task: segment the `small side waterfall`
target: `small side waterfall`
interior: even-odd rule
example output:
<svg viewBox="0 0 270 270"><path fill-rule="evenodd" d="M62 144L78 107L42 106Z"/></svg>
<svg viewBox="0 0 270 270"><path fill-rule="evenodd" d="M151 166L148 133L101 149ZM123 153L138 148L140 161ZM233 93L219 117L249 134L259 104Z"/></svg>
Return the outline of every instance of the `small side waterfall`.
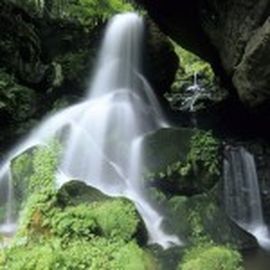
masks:
<svg viewBox="0 0 270 270"><path fill-rule="evenodd" d="M224 169L224 202L227 213L238 225L255 236L261 246L266 248L270 248L270 237L268 229L264 221L262 209L260 192L254 157L242 147L229 147L225 150Z"/></svg>
<svg viewBox="0 0 270 270"><path fill-rule="evenodd" d="M182 109L187 110L190 112L195 112L195 105L198 99L199 99L203 96L208 96L207 92L206 94L206 89L201 86L198 82L198 74L195 72L193 76L193 84L188 87L185 92L188 94L188 95L182 103Z"/></svg>
<svg viewBox="0 0 270 270"><path fill-rule="evenodd" d="M15 211L14 206L15 208L14 201L14 191L11 174L7 167L3 168L0 172L0 180L4 179L5 180L7 185L6 192L6 196L5 215L4 220L2 224L0 226L0 233L7 236L11 236L14 232L16 229L16 221L14 211Z"/></svg>
<svg viewBox="0 0 270 270"><path fill-rule="evenodd" d="M140 64L141 44L143 36L143 19L135 13L127 13L120 15L116 15L110 22L107 28L98 61L96 71L90 85L86 98L80 103L67 108L46 119L31 133L29 137L14 149L2 166L3 170L7 173L11 159L28 149L38 144L46 144L48 140L62 132L66 134L63 142L64 149L57 172L57 183L59 187L70 179L79 179L111 196L124 196L133 201L142 217L148 230L149 242L158 244L166 248L172 245L177 245L181 244L177 236L166 234L161 227L163 218L157 210L150 204L144 191L143 183L141 183L143 154L142 137L146 134L166 126L166 121L163 116L156 98L150 85L141 73Z"/></svg>

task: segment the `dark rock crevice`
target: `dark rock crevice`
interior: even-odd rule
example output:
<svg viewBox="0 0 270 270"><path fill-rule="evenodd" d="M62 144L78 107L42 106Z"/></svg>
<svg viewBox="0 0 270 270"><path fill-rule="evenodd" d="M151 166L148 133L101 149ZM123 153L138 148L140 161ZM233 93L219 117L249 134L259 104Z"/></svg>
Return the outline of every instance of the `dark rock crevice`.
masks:
<svg viewBox="0 0 270 270"><path fill-rule="evenodd" d="M270 90L267 70L269 69L270 61L268 54L270 43L268 39L270 24L267 19L270 14L270 0L242 0L238 1L228 0L223 1L211 0L204 0L182 1L180 6L178 1L174 0L163 1L137 0L138 3L142 4L164 32L182 46L198 55L207 61L211 63L215 72L221 79L224 86L234 93L234 97L239 99L250 108L254 108L263 105L269 101L270 97Z"/></svg>

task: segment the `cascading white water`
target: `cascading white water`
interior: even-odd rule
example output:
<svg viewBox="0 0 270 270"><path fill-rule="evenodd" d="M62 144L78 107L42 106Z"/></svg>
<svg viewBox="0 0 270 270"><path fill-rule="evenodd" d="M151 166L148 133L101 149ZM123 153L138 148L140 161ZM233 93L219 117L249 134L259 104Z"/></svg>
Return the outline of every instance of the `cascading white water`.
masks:
<svg viewBox="0 0 270 270"><path fill-rule="evenodd" d="M270 237L267 226L264 221L261 202L261 199L255 162L254 157L242 147L229 147L225 153L226 159L224 159L224 199L225 208L229 216L238 223L238 225L255 236L262 247L270 248Z"/></svg>
<svg viewBox="0 0 270 270"><path fill-rule="evenodd" d="M162 228L162 216L151 206L143 189L143 185L141 181L143 152L142 137L149 132L156 130L167 125L151 87L141 73L140 66L140 58L143 29L143 19L135 13L127 13L114 17L109 24L106 31L95 74L89 88L89 92L84 101L76 105L71 106L48 118L35 129L30 136L10 153L9 158L2 166L6 168L11 159L34 145L46 142L60 132L65 132L64 147L64 152L59 164L57 175L57 184L62 185L70 179L79 179L111 196L124 196L132 200L135 204L144 221L149 233L149 242L159 244L165 248L171 245L177 245L181 244L176 236L166 234Z"/></svg>
<svg viewBox="0 0 270 270"><path fill-rule="evenodd" d="M205 88L198 84L198 75L195 71L193 78L193 84L186 89L186 93L189 93L189 96L183 101L182 105L182 109L186 110L186 109L191 112L195 112L195 107L197 100L198 100L203 97L205 98L209 98L210 96L209 92L208 94Z"/></svg>
<svg viewBox="0 0 270 270"><path fill-rule="evenodd" d="M3 168L0 172L0 180L5 179L7 183L6 198L6 211L3 223L0 226L0 234L2 234L8 236L12 235L16 228L16 224L14 214L14 192L11 174L10 175L10 171L6 165L6 168Z"/></svg>

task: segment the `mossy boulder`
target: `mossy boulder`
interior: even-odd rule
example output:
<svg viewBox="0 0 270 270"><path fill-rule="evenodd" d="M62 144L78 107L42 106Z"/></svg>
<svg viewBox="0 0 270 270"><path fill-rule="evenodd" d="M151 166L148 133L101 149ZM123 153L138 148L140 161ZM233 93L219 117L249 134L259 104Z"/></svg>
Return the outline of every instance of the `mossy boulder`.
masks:
<svg viewBox="0 0 270 270"><path fill-rule="evenodd" d="M111 198L104 194L100 191L92 187L87 185L83 182L75 180L71 180L65 184L58 190L57 195L59 203L63 205L75 205L73 206L80 205L78 204L89 202L87 203L96 202L100 202L108 200L109 198Z"/></svg>
<svg viewBox="0 0 270 270"><path fill-rule="evenodd" d="M166 128L150 134L146 135L143 141L144 145L145 161L144 159L145 169L145 178L151 185L156 187L166 194L179 194L188 196L204 192L206 190L210 190L219 181L221 168L219 151L220 143L212 134L198 130L186 128Z"/></svg>
<svg viewBox="0 0 270 270"><path fill-rule="evenodd" d="M142 249L134 242L125 243L121 242L115 242L101 238L97 238L90 241L71 241L66 245L64 247L58 239L53 239L33 244L24 245L26 244L18 245L5 250L1 256L0 266L5 268L17 270L25 269L32 270L40 269L39 266L43 269L63 269L74 270L72 269L115 270L121 269L126 270L157 270L158 266L152 256L146 251Z"/></svg>
<svg viewBox="0 0 270 270"><path fill-rule="evenodd" d="M42 265L43 269L57 269L58 265L67 269L77 269L79 268L96 270L101 269L118 269L135 270L139 269L144 270L153 270L158 269L158 263L150 253L138 245L138 231L141 224L141 220L133 204L125 198L111 198L101 193L101 192L82 183L75 180L66 184L56 193L48 190L44 193L36 193L29 196L22 212L19 229L12 245L4 251L2 263L12 269L38 269L38 265Z"/></svg>
<svg viewBox="0 0 270 270"><path fill-rule="evenodd" d="M62 266L68 269L97 269L152 270L159 269L158 263L150 252L145 249L143 238L147 234L144 225L133 203L125 198L110 197L80 181L73 180L62 185L60 189L56 189L55 182L55 173L57 165L58 156L61 151L61 147L57 141L53 141L47 145L36 147L31 149L12 161L15 189L19 186L24 188L25 192L20 208L22 209L17 232L12 242L1 254L0 268L5 266L11 269L38 269L41 264L43 269L57 269Z"/></svg>
<svg viewBox="0 0 270 270"><path fill-rule="evenodd" d="M246 249L256 247L258 246L256 239L251 235L243 230L234 222L233 222L219 206L213 194L211 195L201 194L203 195L196 195L189 198L182 196L176 196L164 202L169 210L168 218L169 222L168 226L180 236L188 243L195 244L202 242L212 242L223 245L229 244L240 249Z"/></svg>
<svg viewBox="0 0 270 270"><path fill-rule="evenodd" d="M226 246L222 246L207 244L196 246L188 250L182 260L177 269L180 270L241 270L243 269L242 265L242 261L241 254L235 250Z"/></svg>

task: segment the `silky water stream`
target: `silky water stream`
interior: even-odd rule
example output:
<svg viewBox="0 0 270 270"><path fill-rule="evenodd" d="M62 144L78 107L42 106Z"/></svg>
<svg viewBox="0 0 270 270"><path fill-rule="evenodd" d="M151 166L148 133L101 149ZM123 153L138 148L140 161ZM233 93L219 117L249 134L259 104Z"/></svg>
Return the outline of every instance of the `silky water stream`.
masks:
<svg viewBox="0 0 270 270"><path fill-rule="evenodd" d="M46 143L60 133L65 133L63 144L65 148L56 173L57 185L60 186L71 179L78 179L110 196L125 196L134 202L148 230L149 243L156 243L167 249L170 245L180 245L181 243L177 236L171 235L165 232L162 227L163 217L150 203L144 190L144 186L141 179L143 154L142 138L145 134L167 126L166 121L163 116L156 98L146 78L142 75L140 65L142 43L144 26L143 19L135 13L125 13L113 17L107 27L94 74L90 82L89 90L82 102L67 108L47 118L21 143L10 152L0 168L0 183L6 187L6 217L0 229L5 234L11 234L16 228L15 221L13 217L12 188L10 173L10 164L11 160L33 146Z"/></svg>

